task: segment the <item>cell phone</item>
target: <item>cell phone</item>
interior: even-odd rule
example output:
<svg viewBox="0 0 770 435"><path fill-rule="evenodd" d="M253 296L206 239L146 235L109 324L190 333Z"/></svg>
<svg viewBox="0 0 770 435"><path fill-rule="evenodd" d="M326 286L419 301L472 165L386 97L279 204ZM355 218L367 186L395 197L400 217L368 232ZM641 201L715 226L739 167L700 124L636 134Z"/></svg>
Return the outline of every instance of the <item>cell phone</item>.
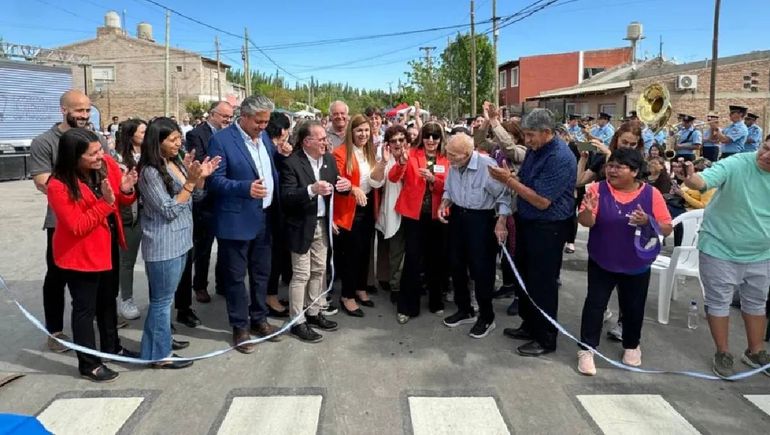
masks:
<svg viewBox="0 0 770 435"><path fill-rule="evenodd" d="M595 151L595 146L590 142L577 142L576 144L579 151L582 152L586 152Z"/></svg>

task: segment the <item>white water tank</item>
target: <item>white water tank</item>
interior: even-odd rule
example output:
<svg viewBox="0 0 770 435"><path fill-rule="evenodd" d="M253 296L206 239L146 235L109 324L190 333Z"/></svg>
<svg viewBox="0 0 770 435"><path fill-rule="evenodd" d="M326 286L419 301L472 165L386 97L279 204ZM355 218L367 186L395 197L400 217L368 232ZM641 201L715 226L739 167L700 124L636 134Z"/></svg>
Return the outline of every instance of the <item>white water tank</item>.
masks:
<svg viewBox="0 0 770 435"><path fill-rule="evenodd" d="M154 41L152 33L152 25L148 23L144 22L140 22L137 26L137 38L149 41Z"/></svg>
<svg viewBox="0 0 770 435"><path fill-rule="evenodd" d="M110 11L105 14L104 23L105 27L121 29L121 19L118 13L114 11Z"/></svg>
<svg viewBox="0 0 770 435"><path fill-rule="evenodd" d="M634 21L627 26L627 35L625 39L635 41L642 39L643 35L642 36L643 29L641 23Z"/></svg>

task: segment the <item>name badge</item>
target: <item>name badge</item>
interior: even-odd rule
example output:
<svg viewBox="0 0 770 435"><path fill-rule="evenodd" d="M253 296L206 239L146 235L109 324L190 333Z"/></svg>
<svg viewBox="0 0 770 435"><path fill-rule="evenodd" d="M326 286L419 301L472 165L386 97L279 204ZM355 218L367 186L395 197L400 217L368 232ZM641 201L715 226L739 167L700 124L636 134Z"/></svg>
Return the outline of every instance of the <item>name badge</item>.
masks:
<svg viewBox="0 0 770 435"><path fill-rule="evenodd" d="M434 165L433 168L433 172L437 174L441 174L445 173L446 170L444 166L442 165Z"/></svg>

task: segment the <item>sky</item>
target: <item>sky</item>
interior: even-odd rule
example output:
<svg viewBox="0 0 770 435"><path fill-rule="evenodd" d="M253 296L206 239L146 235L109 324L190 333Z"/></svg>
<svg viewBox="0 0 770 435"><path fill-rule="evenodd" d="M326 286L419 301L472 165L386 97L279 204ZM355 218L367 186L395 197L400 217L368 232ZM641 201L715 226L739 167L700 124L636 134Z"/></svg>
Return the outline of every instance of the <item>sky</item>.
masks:
<svg viewBox="0 0 770 435"><path fill-rule="evenodd" d="M214 36L219 35L223 61L238 69L242 69L241 52L243 28L248 27L250 37L273 61L251 47L251 68L274 75L280 66L280 74L291 84L309 82L311 76L317 81L346 82L355 87L388 90L390 85L395 91L399 79L404 81L409 61L425 55L418 47L433 46L437 57L456 33L469 31L470 0L392 0L376 2L314 0L252 1L240 0L197 2L186 0L152 0L157 3L231 34L223 33L190 21L172 12L170 33L172 46L194 51L214 58ZM626 46L626 27L632 20L642 23L645 37L638 50L638 57L657 57L662 36L664 57L680 63L702 60L711 57L714 0L560 0L539 12L501 29L499 33L498 58L500 63L529 55ZM164 9L147 0L81 0L70 2L54 0L2 0L3 13L0 17L0 37L3 41L51 48L95 37L96 27L103 25L105 13L111 9L125 15L125 26L133 37L139 22L152 23L155 41L163 42L165 25ZM770 20L770 0L757 0L750 9L741 0L721 0L719 56L726 56L770 48L770 37L764 27ZM492 0L475 0L476 33L489 31L492 13ZM379 38L311 45L305 43L322 40L348 38L449 27L462 27ZM497 10L500 17L512 15L536 0L497 0Z"/></svg>

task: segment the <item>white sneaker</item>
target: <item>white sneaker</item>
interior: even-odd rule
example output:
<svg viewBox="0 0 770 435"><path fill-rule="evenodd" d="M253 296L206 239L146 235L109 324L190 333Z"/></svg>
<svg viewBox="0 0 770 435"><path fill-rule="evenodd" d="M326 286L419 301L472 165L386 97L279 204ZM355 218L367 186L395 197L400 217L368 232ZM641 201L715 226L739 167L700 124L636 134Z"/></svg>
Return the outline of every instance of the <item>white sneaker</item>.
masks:
<svg viewBox="0 0 770 435"><path fill-rule="evenodd" d="M589 350L581 350L577 352L578 360L578 372L584 375L589 376L594 376L596 373L596 369L593 356L593 352Z"/></svg>
<svg viewBox="0 0 770 435"><path fill-rule="evenodd" d="M623 331L622 324L618 322L615 326L608 331L608 337L616 341L622 341L622 335Z"/></svg>
<svg viewBox="0 0 770 435"><path fill-rule="evenodd" d="M123 317L128 320L132 320L140 318L140 313L132 298L124 300L119 300L118 305L118 313Z"/></svg>
<svg viewBox="0 0 770 435"><path fill-rule="evenodd" d="M641 350L638 345L636 349L625 349L623 355L622 360L623 364L634 367L637 367L641 365L641 358L642 354Z"/></svg>
<svg viewBox="0 0 770 435"><path fill-rule="evenodd" d="M612 312L609 308L605 310L603 317L603 322L607 322L609 320L613 317L613 313Z"/></svg>

